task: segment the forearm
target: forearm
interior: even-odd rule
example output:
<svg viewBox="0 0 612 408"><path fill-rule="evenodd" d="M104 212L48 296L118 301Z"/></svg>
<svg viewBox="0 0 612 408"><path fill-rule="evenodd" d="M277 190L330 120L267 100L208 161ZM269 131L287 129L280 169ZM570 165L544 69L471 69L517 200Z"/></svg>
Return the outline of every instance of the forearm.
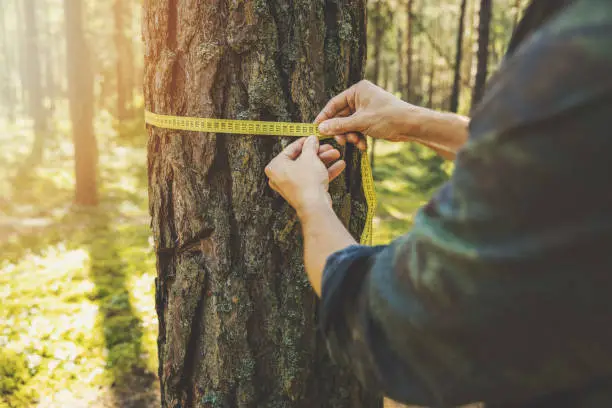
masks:
<svg viewBox="0 0 612 408"><path fill-rule="evenodd" d="M466 117L456 114L447 112L439 112L425 108L418 108L418 114L414 116L408 115L403 116L407 122L405 126L408 131L406 133L407 140L415 141L431 148L446 159L454 159L457 151L464 145L468 138L468 128L470 119Z"/></svg>
<svg viewBox="0 0 612 408"><path fill-rule="evenodd" d="M319 297L321 296L321 284L323 271L328 257L333 253L355 244L355 240L346 229L333 210L326 202L321 204L308 210L298 214L301 222L304 242L304 260L306 272L313 288Z"/></svg>

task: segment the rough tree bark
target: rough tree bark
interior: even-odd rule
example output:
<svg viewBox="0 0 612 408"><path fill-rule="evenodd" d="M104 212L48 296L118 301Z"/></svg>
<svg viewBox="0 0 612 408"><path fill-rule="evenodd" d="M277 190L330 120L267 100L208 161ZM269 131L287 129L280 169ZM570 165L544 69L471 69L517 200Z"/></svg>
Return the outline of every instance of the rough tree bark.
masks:
<svg viewBox="0 0 612 408"><path fill-rule="evenodd" d="M292 139L173 131L149 127L148 161L150 210L157 257L156 304L159 321L159 372L163 407L378 407L382 401L363 391L351 373L332 365L315 326L317 301L304 275L299 224L292 209L268 188L263 167ZM145 0L143 26L145 45L145 93L147 109L157 113L188 116L289 121L311 121L331 96L362 78L365 55L365 0L244 0ZM347 146L348 171L330 186L336 210L356 238L363 228L366 208L361 188L358 151Z"/></svg>
<svg viewBox="0 0 612 408"><path fill-rule="evenodd" d="M476 72L475 80L472 97L472 106L476 106L482 97L484 91L488 70L489 48L489 42L490 26L492 14L492 0L481 0L480 5L478 31L477 71Z"/></svg>
<svg viewBox="0 0 612 408"><path fill-rule="evenodd" d="M74 149L76 182L75 203L84 206L92 206L98 204L97 181L97 166L98 156L97 145L93 127L94 109L94 84L89 52L84 35L83 24L82 0L64 0L64 9L66 33L66 47L68 90L69 103L73 137Z"/></svg>
<svg viewBox="0 0 612 408"><path fill-rule="evenodd" d="M456 51L454 67L454 76L451 96L450 101L450 112L457 112L459 107L459 102L461 83L461 66L463 46L464 26L467 0L462 0L460 6L459 21L456 40Z"/></svg>

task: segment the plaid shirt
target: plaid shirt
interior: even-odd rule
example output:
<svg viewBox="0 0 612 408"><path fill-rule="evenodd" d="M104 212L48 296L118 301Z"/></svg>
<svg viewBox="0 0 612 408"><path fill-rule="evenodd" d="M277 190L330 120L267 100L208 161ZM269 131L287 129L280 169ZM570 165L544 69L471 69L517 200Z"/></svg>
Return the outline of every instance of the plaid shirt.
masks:
<svg viewBox="0 0 612 408"><path fill-rule="evenodd" d="M612 186L612 32L612 0L575 0L523 40L491 80L482 102L473 113L469 140L457 156L453 176L416 215L413 230L384 247L352 246L329 257L324 271L320 323L333 359L349 365L365 385L401 402L437 407L448 407L479 400L496 407L612 407Z"/></svg>

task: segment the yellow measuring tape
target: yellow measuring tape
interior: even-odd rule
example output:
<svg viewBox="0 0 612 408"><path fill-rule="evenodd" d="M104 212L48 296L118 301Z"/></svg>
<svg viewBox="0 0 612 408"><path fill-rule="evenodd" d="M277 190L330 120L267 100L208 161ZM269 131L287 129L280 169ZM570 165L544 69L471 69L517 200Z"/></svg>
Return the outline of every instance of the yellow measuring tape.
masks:
<svg viewBox="0 0 612 408"><path fill-rule="evenodd" d="M301 137L315 135L321 139L330 138L320 134L315 124L262 121L218 119L208 118L185 117L162 115L145 111L145 123L161 128L201 132L238 134ZM361 157L361 166L362 186L367 205L366 221L360 242L365 245L372 245L372 223L377 204L371 168L367 152L364 152Z"/></svg>

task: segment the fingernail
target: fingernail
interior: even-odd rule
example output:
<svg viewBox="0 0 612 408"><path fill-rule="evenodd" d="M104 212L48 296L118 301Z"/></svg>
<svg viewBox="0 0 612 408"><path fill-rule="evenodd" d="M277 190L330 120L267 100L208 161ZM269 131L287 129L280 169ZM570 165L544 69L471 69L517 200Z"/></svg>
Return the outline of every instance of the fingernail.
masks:
<svg viewBox="0 0 612 408"><path fill-rule="evenodd" d="M324 122L319 125L319 131L323 133L328 132L330 129L330 125L325 122Z"/></svg>

